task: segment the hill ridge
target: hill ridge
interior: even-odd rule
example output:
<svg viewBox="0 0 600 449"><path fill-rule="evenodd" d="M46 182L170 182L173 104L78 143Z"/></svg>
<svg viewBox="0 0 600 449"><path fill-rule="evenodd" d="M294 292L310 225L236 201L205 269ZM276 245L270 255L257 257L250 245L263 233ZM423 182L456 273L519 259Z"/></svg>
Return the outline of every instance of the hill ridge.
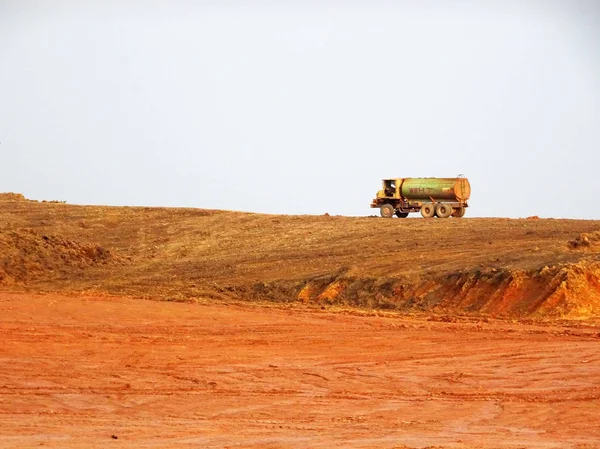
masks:
<svg viewBox="0 0 600 449"><path fill-rule="evenodd" d="M438 220L303 215L288 216L187 208L80 206L56 202L27 201L21 194L0 195L0 240L4 282L42 291L92 291L185 301L198 298L282 301L384 308L410 312L469 314L508 317L590 319L600 318L599 304L600 220L470 218ZM35 262L34 269L14 271Z"/></svg>

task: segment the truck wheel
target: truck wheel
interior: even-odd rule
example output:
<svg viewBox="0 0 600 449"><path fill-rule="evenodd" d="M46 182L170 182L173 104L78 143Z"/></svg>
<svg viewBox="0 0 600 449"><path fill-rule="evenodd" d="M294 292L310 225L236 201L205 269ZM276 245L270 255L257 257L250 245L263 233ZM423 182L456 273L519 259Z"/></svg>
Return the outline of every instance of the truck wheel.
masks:
<svg viewBox="0 0 600 449"><path fill-rule="evenodd" d="M445 203L438 203L435 208L435 212L438 218L448 218L453 212L453 208L449 205Z"/></svg>
<svg viewBox="0 0 600 449"><path fill-rule="evenodd" d="M391 218L394 214L394 207L389 204L385 204L380 207L380 213L381 217L386 218Z"/></svg>
<svg viewBox="0 0 600 449"><path fill-rule="evenodd" d="M452 216L456 218L460 218L464 216L466 211L466 208L463 206L459 206L461 207L456 208L452 214Z"/></svg>
<svg viewBox="0 0 600 449"><path fill-rule="evenodd" d="M435 213L435 208L433 204L431 203L427 203L422 205L421 210L421 215L425 218L430 218L434 217Z"/></svg>
<svg viewBox="0 0 600 449"><path fill-rule="evenodd" d="M409 214L408 212L402 212L396 209L395 214L398 218L407 218Z"/></svg>

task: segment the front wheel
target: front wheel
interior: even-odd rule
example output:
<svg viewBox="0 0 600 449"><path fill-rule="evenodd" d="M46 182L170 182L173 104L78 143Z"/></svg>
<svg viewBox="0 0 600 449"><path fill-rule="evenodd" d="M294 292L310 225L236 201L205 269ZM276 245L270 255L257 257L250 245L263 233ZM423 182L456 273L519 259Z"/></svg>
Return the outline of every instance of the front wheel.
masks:
<svg viewBox="0 0 600 449"><path fill-rule="evenodd" d="M394 208L391 204L385 204L380 207L380 213L381 217L386 218L392 218L394 214Z"/></svg>
<svg viewBox="0 0 600 449"><path fill-rule="evenodd" d="M433 204L431 203L426 203L428 204L423 204L421 208L421 215L425 218L430 218L434 217L435 213L435 208Z"/></svg>

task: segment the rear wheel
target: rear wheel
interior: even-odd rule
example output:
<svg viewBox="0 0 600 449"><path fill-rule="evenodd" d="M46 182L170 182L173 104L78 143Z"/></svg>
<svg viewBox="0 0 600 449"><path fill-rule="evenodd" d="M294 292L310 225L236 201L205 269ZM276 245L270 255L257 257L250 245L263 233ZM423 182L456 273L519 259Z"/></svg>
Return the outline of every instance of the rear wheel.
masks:
<svg viewBox="0 0 600 449"><path fill-rule="evenodd" d="M409 214L408 212L402 212L396 209L395 214L398 218L407 218Z"/></svg>
<svg viewBox="0 0 600 449"><path fill-rule="evenodd" d="M433 204L431 203L427 203L422 205L421 210L421 215L425 218L430 218L434 217L435 213L435 208Z"/></svg>
<svg viewBox="0 0 600 449"><path fill-rule="evenodd" d="M385 218L389 218L393 217L394 213L394 207L389 204L385 204L380 207L380 213L381 217Z"/></svg>
<svg viewBox="0 0 600 449"><path fill-rule="evenodd" d="M437 217L442 218L448 218L453 213L453 209L449 204L443 203L437 203L435 210Z"/></svg>
<svg viewBox="0 0 600 449"><path fill-rule="evenodd" d="M463 206L459 206L458 208L454 209L454 211L452 214L452 216L456 218L460 218L464 216L466 211L466 208Z"/></svg>

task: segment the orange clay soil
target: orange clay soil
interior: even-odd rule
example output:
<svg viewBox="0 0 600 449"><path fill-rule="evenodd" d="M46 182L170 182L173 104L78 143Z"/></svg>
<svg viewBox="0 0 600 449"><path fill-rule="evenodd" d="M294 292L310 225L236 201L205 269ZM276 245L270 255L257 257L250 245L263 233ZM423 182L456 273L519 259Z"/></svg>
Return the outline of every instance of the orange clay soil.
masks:
<svg viewBox="0 0 600 449"><path fill-rule="evenodd" d="M30 201L15 193L0 196L0 448L52 447L57 448L203 448L242 447L265 448L594 448L599 447L600 373L600 221L537 219L383 219L366 217L280 216L194 209L104 207Z"/></svg>
<svg viewBox="0 0 600 449"><path fill-rule="evenodd" d="M0 448L224 448L599 448L600 428L597 424L600 407L600 329L588 324L527 324L493 320L462 319L457 322L430 321L384 312L334 312L291 305L180 303L108 297L0 293Z"/></svg>

